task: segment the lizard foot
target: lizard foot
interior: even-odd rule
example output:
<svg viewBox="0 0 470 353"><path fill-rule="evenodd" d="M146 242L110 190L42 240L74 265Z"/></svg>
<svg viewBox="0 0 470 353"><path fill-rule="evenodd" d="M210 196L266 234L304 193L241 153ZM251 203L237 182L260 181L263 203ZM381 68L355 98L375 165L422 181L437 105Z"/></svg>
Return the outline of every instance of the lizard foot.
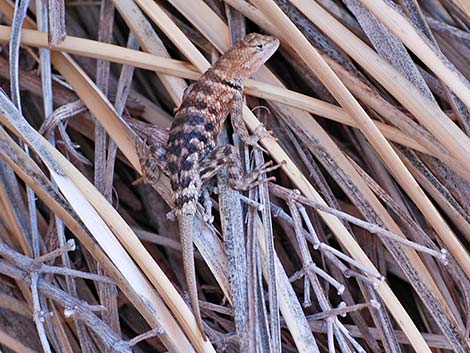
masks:
<svg viewBox="0 0 470 353"><path fill-rule="evenodd" d="M245 191L264 183L275 180L275 177L270 177L257 180L260 175L275 170L284 165L284 162L275 165L274 166L272 160L263 164L252 171L246 175L246 176L235 183L234 188L238 190Z"/></svg>
<svg viewBox="0 0 470 353"><path fill-rule="evenodd" d="M212 202L209 191L206 187L206 189L204 189L202 193L203 201L203 217L204 221L209 223L212 224L214 220L214 216L212 214Z"/></svg>
<svg viewBox="0 0 470 353"><path fill-rule="evenodd" d="M166 215L166 218L170 221L175 221L177 216L175 210L173 210L169 211Z"/></svg>
<svg viewBox="0 0 470 353"><path fill-rule="evenodd" d="M264 124L260 123L256 128L253 134L244 140L243 142L255 148L259 148L262 152L268 153L267 152L263 147L259 145L259 141L267 137L275 138L271 130L267 130L264 125Z"/></svg>

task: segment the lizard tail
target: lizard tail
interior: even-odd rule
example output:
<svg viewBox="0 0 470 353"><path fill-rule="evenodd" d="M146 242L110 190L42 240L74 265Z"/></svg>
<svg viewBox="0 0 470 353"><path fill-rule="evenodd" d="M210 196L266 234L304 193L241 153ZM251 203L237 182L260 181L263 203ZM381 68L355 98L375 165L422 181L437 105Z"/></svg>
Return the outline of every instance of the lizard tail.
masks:
<svg viewBox="0 0 470 353"><path fill-rule="evenodd" d="M184 270L188 292L192 310L196 320L196 322L201 332L205 341L206 337L203 328L198 299L198 298L194 258L193 237L193 224L194 216L182 214L178 217L178 221L180 230Z"/></svg>

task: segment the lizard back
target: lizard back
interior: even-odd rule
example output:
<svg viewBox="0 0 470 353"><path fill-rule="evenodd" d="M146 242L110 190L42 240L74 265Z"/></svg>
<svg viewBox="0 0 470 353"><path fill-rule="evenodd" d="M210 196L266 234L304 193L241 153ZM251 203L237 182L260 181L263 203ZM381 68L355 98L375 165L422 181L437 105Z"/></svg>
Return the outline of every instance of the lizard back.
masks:
<svg viewBox="0 0 470 353"><path fill-rule="evenodd" d="M252 75L272 54L277 48L279 43L277 38L251 33L240 42L227 51L218 61L184 92L182 104L178 109L170 130L167 148L167 159L171 185L174 195L176 214L180 213L189 215L194 214L202 185L199 173L199 164L217 144L217 140L223 123L231 108L235 94L242 94L242 81Z"/></svg>

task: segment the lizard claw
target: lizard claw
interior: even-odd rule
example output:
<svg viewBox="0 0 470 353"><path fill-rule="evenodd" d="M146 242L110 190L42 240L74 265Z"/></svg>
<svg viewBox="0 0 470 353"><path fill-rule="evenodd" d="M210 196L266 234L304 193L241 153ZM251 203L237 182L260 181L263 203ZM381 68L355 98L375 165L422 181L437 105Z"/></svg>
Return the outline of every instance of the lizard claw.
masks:
<svg viewBox="0 0 470 353"><path fill-rule="evenodd" d="M210 194L208 189L204 189L202 193L203 201L203 213L202 211L204 221L210 223L208 224L212 224L214 220L214 216L212 214L212 201L210 197Z"/></svg>
<svg viewBox="0 0 470 353"><path fill-rule="evenodd" d="M169 211L166 215L166 218L171 221L175 221L176 219L176 215L175 210L173 210Z"/></svg>
<svg viewBox="0 0 470 353"><path fill-rule="evenodd" d="M261 184L275 180L275 177L270 177L264 178L257 180L260 175L274 170L279 168L285 164L285 161L275 165L273 165L273 160L265 163L253 170L245 176L241 182L235 185L235 189L240 190L248 190Z"/></svg>
<svg viewBox="0 0 470 353"><path fill-rule="evenodd" d="M271 130L266 129L266 128L264 124L260 123L256 128L254 132L254 135L259 136L259 138L260 140L264 138L269 137L274 139L277 140L277 138L273 135L273 131Z"/></svg>
<svg viewBox="0 0 470 353"><path fill-rule="evenodd" d="M255 148L259 148L262 152L268 153L267 152L262 146L260 146L258 142L264 138L268 137L276 139L275 138L271 130L267 130L264 125L264 124L260 123L256 128L253 134L243 141L245 143Z"/></svg>
<svg viewBox="0 0 470 353"><path fill-rule="evenodd" d="M139 185L143 183L145 183L146 180L144 176L141 176L137 178L137 179L133 181L131 185L134 186Z"/></svg>

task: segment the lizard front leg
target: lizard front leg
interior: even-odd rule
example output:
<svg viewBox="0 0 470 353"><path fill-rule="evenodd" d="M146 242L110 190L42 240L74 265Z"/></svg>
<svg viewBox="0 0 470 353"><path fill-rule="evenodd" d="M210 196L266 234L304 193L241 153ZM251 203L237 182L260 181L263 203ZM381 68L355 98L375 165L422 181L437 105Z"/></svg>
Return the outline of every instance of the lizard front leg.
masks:
<svg viewBox="0 0 470 353"><path fill-rule="evenodd" d="M231 116L231 122L234 129L240 137L243 142L254 147L258 147L262 150L264 149L260 146L259 146L258 141L267 136L271 135L271 132L266 129L262 124L256 128L253 135L250 135L246 127L245 123L243 119L243 108L246 102L245 96L241 87L233 97L230 116Z"/></svg>

